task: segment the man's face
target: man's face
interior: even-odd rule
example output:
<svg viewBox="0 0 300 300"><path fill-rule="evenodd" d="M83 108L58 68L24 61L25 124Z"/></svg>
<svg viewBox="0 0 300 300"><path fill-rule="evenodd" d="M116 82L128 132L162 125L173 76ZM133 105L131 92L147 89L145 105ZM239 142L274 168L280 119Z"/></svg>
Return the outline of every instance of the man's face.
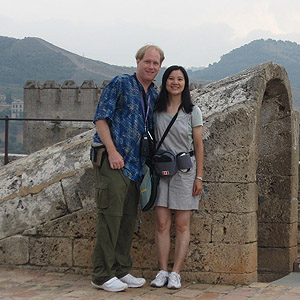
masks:
<svg viewBox="0 0 300 300"><path fill-rule="evenodd" d="M160 59L160 55L158 51L154 48L149 48L145 53L142 59L137 59L137 76L139 80L142 84L148 84L148 85L152 82L159 71L161 66Z"/></svg>

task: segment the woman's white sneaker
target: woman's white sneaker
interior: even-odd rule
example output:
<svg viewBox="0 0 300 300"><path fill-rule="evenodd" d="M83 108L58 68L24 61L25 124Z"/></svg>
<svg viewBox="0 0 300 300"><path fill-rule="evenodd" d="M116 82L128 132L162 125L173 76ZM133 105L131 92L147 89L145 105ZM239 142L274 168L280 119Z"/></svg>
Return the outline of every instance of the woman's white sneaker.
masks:
<svg viewBox="0 0 300 300"><path fill-rule="evenodd" d="M159 288L165 286L168 281L169 273L166 271L162 270L158 272L155 279L151 282L151 286L153 287L157 287Z"/></svg>
<svg viewBox="0 0 300 300"><path fill-rule="evenodd" d="M102 289L109 292L119 292L124 290L128 288L128 285L119 280L117 277L113 277L101 285L99 285L93 282L91 282L92 286L99 289Z"/></svg>
<svg viewBox="0 0 300 300"><path fill-rule="evenodd" d="M171 272L168 279L168 283L167 287L170 289L177 289L181 288L181 278L179 274L175 272Z"/></svg>

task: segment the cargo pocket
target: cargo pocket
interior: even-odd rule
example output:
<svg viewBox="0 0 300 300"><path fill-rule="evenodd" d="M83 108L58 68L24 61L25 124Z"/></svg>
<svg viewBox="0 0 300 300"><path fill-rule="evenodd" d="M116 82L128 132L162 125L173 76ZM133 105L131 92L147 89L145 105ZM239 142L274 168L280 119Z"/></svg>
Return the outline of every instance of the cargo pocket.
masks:
<svg viewBox="0 0 300 300"><path fill-rule="evenodd" d="M106 183L100 183L96 186L95 191L95 197L96 203L98 210L103 211L103 210L108 208L108 184Z"/></svg>

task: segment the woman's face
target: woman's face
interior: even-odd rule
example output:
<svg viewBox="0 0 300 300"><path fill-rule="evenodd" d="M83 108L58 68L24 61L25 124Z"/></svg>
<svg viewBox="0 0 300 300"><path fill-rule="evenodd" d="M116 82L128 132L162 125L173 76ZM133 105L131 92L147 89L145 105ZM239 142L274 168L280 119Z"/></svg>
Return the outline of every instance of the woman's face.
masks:
<svg viewBox="0 0 300 300"><path fill-rule="evenodd" d="M185 80L184 75L181 70L175 70L171 72L166 82L166 89L170 95L176 95L181 94L184 89L185 85Z"/></svg>

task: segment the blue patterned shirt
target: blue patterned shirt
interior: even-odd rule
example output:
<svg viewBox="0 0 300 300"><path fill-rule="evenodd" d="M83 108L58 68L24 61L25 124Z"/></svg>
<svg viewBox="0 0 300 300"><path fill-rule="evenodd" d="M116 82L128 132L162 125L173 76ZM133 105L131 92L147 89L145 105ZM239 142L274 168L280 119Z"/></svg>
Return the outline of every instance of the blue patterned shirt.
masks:
<svg viewBox="0 0 300 300"><path fill-rule="evenodd" d="M146 95L140 81L139 83L134 75L128 75L127 74L117 76L108 84L102 93L95 114L94 121L102 119L106 119L108 124L113 141L118 151L123 157L125 166L122 169L123 174L130 179L136 182L141 180L142 174L142 167L146 160L139 155L141 138L144 131L145 122L141 97L142 94L146 100L150 98L149 120L152 120L153 107L157 97L157 93L154 88L154 83L151 84ZM94 137L94 142L99 143L101 141L96 130Z"/></svg>

